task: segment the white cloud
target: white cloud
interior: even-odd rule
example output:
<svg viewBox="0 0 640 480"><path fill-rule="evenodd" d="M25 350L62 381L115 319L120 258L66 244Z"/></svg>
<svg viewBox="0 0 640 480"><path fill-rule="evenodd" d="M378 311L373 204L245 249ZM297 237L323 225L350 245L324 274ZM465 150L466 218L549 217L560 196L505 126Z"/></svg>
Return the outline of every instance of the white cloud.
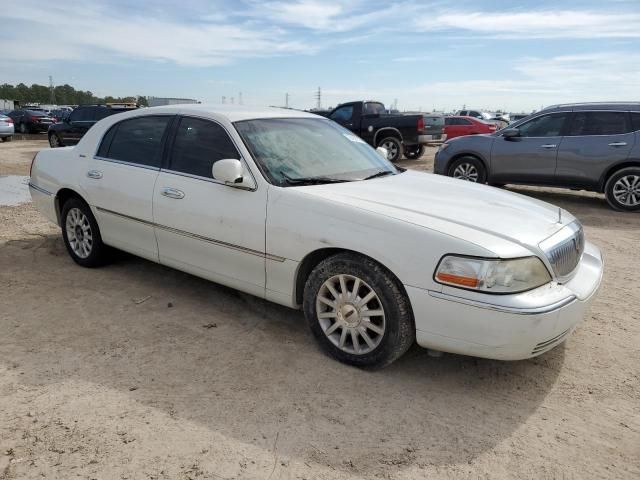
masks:
<svg viewBox="0 0 640 480"><path fill-rule="evenodd" d="M3 42L3 60L26 61L57 60L90 60L95 61L118 58L169 61L180 65L207 66L224 64L235 59L296 53L301 54L314 52L315 48L299 40L293 40L277 28L256 28L252 25L224 23L218 17L202 19L196 23L187 23L182 20L158 17L154 18L119 15L101 7L82 2L66 1L52 9L42 8L38 2L24 0L17 3L12 1L3 7L3 16L8 20L3 28L7 41ZM18 35L17 31L28 31L29 45L38 46L34 48L23 46L24 35ZM46 48L52 42L56 48Z"/></svg>
<svg viewBox="0 0 640 480"><path fill-rule="evenodd" d="M433 15L426 15L415 22L416 26L423 30L450 30L468 32L498 38L640 38L640 13L606 13L584 10L543 11L513 12L479 12L457 11Z"/></svg>

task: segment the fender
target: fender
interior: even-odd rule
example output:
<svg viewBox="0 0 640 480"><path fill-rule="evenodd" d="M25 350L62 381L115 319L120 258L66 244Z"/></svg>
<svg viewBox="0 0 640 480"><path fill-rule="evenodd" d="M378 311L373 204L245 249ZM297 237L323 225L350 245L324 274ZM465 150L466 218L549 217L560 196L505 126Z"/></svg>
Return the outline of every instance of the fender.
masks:
<svg viewBox="0 0 640 480"><path fill-rule="evenodd" d="M377 130L375 134L374 135L373 142L373 146L377 146L377 139L380 132L385 131L392 131L397 134L400 139L401 142L403 142L403 137L400 131L397 129L393 127L384 127L378 130Z"/></svg>

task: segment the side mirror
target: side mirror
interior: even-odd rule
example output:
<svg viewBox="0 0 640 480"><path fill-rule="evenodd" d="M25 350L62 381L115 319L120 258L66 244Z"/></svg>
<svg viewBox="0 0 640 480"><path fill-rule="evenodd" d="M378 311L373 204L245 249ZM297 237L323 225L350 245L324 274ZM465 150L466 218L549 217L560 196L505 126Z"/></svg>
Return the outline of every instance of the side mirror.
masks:
<svg viewBox="0 0 640 480"><path fill-rule="evenodd" d="M516 128L507 128L502 132L502 136L506 139L514 138L520 136L520 131Z"/></svg>
<svg viewBox="0 0 640 480"><path fill-rule="evenodd" d="M388 159L388 150L385 148L380 146L376 148L376 152L383 158L386 160Z"/></svg>
<svg viewBox="0 0 640 480"><path fill-rule="evenodd" d="M243 182L243 170L241 162L237 159L223 159L214 163L212 167L212 175L214 179L224 182L226 184L235 184Z"/></svg>

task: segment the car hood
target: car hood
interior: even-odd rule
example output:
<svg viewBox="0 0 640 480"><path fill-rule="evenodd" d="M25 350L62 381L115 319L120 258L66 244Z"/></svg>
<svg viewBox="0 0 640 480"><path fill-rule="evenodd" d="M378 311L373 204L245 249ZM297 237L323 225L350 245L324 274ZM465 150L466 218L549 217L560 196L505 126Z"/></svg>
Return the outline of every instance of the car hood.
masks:
<svg viewBox="0 0 640 480"><path fill-rule="evenodd" d="M423 172L407 171L401 174L363 181L313 186L295 187L305 193L418 225L481 244L491 250L496 242L482 242L482 238L497 237L537 250L540 242L558 231L565 225L575 220L573 216L553 205L518 194L496 188ZM484 235L473 235L474 231Z"/></svg>

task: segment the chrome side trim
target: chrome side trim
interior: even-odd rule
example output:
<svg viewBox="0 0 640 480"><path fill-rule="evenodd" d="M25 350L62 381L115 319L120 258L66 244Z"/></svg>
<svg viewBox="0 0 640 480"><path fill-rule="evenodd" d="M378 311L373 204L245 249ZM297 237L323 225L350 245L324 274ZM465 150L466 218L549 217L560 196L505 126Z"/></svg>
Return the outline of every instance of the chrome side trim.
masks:
<svg viewBox="0 0 640 480"><path fill-rule="evenodd" d="M226 242L181 230L140 219L124 214L99 207L95 207L98 211L116 216L157 228L180 235L231 249L245 253L265 258L269 260L280 262L284 262L286 258L262 252Z"/></svg>
<svg viewBox="0 0 640 480"><path fill-rule="evenodd" d="M159 167L155 167L142 164L125 161L121 160L113 159L102 157L96 155L92 159L102 161L113 163L129 166L141 168L155 171L159 171L160 169Z"/></svg>
<svg viewBox="0 0 640 480"><path fill-rule="evenodd" d="M52 196L53 194L53 193L46 190L33 184L34 183L29 182L28 186L33 189L47 195Z"/></svg>
<svg viewBox="0 0 640 480"><path fill-rule="evenodd" d="M576 296L572 295L552 304L539 307L527 308L512 307L487 303L468 299L452 295L434 291L429 291L429 295L435 298L451 301L458 303L475 307L507 313L522 315L531 315L548 313L572 303L576 298Z"/></svg>

